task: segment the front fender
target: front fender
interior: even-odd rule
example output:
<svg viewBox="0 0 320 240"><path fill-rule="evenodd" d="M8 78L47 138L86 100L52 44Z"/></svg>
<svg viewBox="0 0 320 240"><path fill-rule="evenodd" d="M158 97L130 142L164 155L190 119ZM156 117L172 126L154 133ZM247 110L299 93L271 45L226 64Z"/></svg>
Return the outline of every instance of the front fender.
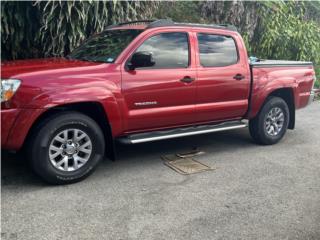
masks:
<svg viewBox="0 0 320 240"><path fill-rule="evenodd" d="M66 88L53 91L48 91L34 98L25 108L42 109L48 109L68 104L78 103L85 102L95 102L100 103L103 107L106 114L108 118L109 123L112 129L112 134L115 136L119 134L122 130L122 117L120 113L120 108L118 104L118 98L120 98L120 92L116 92L116 88L112 91L106 88L99 86L89 86L85 88Z"/></svg>
<svg viewBox="0 0 320 240"><path fill-rule="evenodd" d="M112 135L115 136L119 135L122 131L122 119L117 99L117 93L104 88L91 86L85 89L60 89L56 91L48 91L34 98L30 103L26 103L17 117L13 126L10 132L10 138L8 139L7 148L15 150L21 147L31 127L45 112L54 107L65 106L69 104L85 102L95 102L100 104L103 108L107 116L109 124L111 128Z"/></svg>

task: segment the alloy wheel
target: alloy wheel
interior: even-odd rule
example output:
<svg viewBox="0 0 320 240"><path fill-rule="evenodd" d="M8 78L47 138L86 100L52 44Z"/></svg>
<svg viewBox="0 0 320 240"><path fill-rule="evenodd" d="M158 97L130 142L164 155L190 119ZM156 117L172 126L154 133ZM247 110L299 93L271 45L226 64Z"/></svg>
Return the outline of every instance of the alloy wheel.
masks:
<svg viewBox="0 0 320 240"><path fill-rule="evenodd" d="M56 169L63 171L71 172L77 170L85 165L89 159L92 153L92 142L89 136L83 131L79 129L67 129L58 133L53 139L49 147L49 157L52 164Z"/></svg>
<svg viewBox="0 0 320 240"><path fill-rule="evenodd" d="M275 107L270 110L265 119L265 129L268 135L272 136L276 136L280 133L283 128L285 119L285 117L284 113L282 109L278 107Z"/></svg>

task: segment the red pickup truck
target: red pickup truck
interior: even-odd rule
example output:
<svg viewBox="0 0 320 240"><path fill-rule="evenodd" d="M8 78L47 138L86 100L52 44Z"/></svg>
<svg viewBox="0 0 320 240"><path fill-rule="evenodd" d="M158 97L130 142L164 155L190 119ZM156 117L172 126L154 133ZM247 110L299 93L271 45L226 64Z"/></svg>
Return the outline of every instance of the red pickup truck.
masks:
<svg viewBox="0 0 320 240"><path fill-rule="evenodd" d="M111 26L101 33L91 37L65 58L22 60L1 62L1 145L3 149L14 150L26 149L32 166L35 172L48 182L58 184L76 182L86 177L92 172L104 155L114 152L114 141L132 144L220 131L248 127L252 137L258 144L274 144L282 138L288 129L293 129L295 124L295 110L306 106L313 98L312 88L315 81L315 72L311 62L280 61L262 60L253 62L249 61L243 40L234 27L227 25L208 25L177 23L167 20L129 22Z"/></svg>

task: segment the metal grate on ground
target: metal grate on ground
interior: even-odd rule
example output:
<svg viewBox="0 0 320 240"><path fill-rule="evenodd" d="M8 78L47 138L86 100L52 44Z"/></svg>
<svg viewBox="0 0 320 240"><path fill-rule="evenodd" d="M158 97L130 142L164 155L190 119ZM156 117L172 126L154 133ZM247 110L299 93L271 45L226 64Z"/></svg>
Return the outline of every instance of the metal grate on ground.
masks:
<svg viewBox="0 0 320 240"><path fill-rule="evenodd" d="M193 157L196 156L203 154L204 153L199 151L195 150L193 151L188 153L180 154L175 154L163 156L162 159L164 160L164 164L177 172L181 174L186 175L203 172L206 171L215 170L215 168L211 167L200 162L194 159Z"/></svg>

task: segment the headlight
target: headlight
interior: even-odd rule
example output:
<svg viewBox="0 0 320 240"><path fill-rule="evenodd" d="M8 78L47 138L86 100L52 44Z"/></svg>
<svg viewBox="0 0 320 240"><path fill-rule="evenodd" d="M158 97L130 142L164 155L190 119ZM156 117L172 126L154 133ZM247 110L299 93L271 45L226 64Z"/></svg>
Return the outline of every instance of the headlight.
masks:
<svg viewBox="0 0 320 240"><path fill-rule="evenodd" d="M4 102L10 100L13 96L19 87L21 83L21 81L16 79L1 79L1 102Z"/></svg>

